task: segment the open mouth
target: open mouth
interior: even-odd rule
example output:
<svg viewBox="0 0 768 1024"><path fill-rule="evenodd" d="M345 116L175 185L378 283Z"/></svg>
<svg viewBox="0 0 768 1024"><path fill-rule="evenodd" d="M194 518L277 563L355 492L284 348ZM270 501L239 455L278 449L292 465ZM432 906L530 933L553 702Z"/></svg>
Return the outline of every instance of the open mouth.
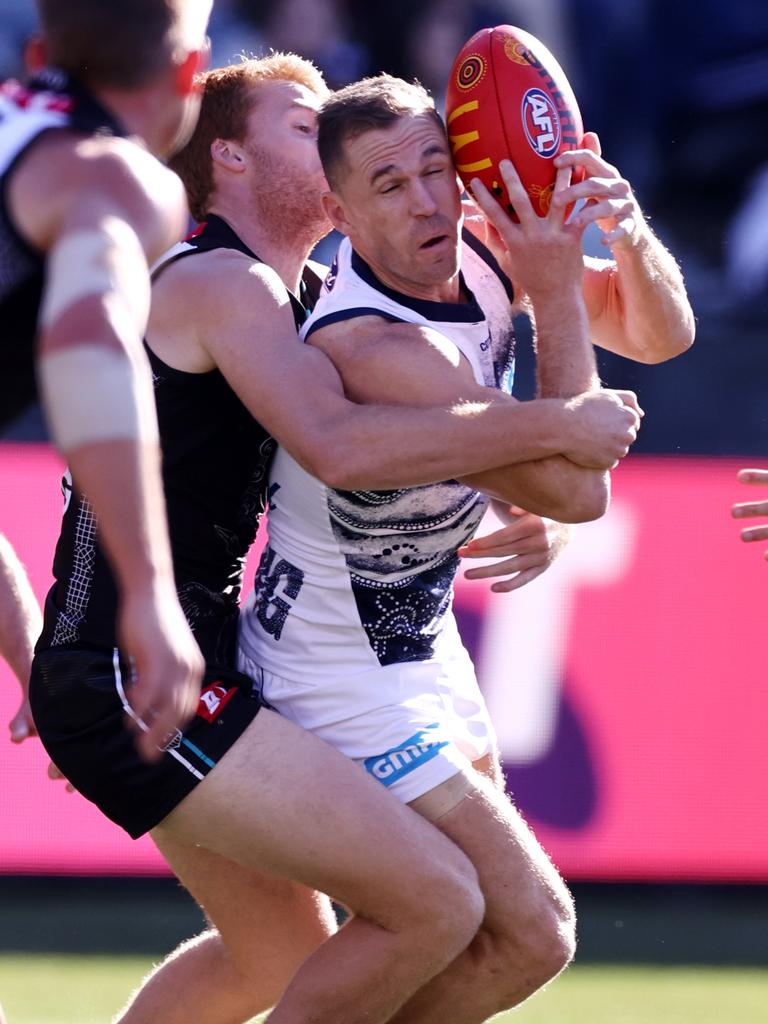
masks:
<svg viewBox="0 0 768 1024"><path fill-rule="evenodd" d="M429 249L437 246L448 239L447 234L440 234L434 236L421 244L420 249Z"/></svg>

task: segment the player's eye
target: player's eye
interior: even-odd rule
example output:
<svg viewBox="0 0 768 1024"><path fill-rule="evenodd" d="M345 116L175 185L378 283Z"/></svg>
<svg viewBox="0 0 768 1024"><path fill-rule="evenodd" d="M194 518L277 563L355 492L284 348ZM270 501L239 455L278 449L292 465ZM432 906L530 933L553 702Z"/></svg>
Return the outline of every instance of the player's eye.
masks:
<svg viewBox="0 0 768 1024"><path fill-rule="evenodd" d="M387 183L380 191L380 194L389 194L397 190L400 187L398 182Z"/></svg>

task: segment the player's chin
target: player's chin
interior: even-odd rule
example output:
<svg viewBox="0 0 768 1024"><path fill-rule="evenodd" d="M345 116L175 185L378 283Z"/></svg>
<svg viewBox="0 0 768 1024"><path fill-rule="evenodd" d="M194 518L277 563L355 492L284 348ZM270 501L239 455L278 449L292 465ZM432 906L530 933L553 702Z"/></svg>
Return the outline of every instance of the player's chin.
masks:
<svg viewBox="0 0 768 1024"><path fill-rule="evenodd" d="M459 262L459 250L456 238L446 234L438 236L417 247L416 254L418 261L423 264L437 268L451 277L458 272Z"/></svg>

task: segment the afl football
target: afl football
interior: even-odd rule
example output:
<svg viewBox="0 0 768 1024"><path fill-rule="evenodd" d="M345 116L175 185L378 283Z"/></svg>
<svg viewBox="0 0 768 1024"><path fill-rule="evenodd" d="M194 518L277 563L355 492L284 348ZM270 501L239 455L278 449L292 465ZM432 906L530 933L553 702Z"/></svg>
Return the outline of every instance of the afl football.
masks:
<svg viewBox="0 0 768 1024"><path fill-rule="evenodd" d="M465 186L477 176L508 212L516 219L498 165L505 157L512 161L537 213L542 217L547 213L553 191L556 169L552 161L560 152L580 147L584 132L581 117L575 97L564 73L553 56L539 40L517 27L503 25L479 31L463 46L454 63L448 84L446 104L446 123L455 165ZM583 179L583 169L575 168L572 183Z"/></svg>

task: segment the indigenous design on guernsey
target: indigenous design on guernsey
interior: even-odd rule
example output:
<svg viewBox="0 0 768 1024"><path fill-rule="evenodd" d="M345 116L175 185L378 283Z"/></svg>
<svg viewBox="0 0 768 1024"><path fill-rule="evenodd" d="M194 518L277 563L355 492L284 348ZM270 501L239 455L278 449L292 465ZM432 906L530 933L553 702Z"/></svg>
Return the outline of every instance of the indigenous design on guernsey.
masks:
<svg viewBox="0 0 768 1024"><path fill-rule="evenodd" d="M10 80L0 84L0 319L4 327L0 339L0 430L9 424L35 398L34 344L44 277L44 255L30 246L16 228L8 208L8 187L13 171L29 148L46 132L64 129L89 134L124 135L121 125L84 88L58 69L45 69L26 86Z"/></svg>
<svg viewBox="0 0 768 1024"><path fill-rule="evenodd" d="M153 376L163 459L163 473L175 575L181 605L208 663L234 665L239 597L247 551L252 544L266 500L268 474L276 443L250 414L220 372L188 373L167 365L147 346ZM116 593L113 579L98 542L87 561L82 524L88 501L75 487L65 513L54 564L56 582L47 599L44 632L39 647L78 643L110 648L115 644ZM155 276L178 259L221 248L234 249L258 260L223 220L213 216L192 237L171 249L154 269ZM291 296L297 330L306 317L306 310Z"/></svg>
<svg viewBox="0 0 768 1024"><path fill-rule="evenodd" d="M389 491L343 491L327 488L304 471L283 449L278 450L271 476L268 547L263 557L247 617L241 628L241 645L246 653L270 672L293 678L364 671L376 666L433 659L450 610L453 581L458 565L456 549L474 533L488 504L486 497L456 481ZM450 339L468 362L478 384L510 390L514 343L510 317L511 285L485 247L469 236L464 239L462 285L470 301L457 304L420 301L385 287L345 239L326 282L326 288L303 332L304 337L331 323L372 315L395 321L431 326ZM332 645L338 656L321 657ZM482 296L482 309L473 295Z"/></svg>

